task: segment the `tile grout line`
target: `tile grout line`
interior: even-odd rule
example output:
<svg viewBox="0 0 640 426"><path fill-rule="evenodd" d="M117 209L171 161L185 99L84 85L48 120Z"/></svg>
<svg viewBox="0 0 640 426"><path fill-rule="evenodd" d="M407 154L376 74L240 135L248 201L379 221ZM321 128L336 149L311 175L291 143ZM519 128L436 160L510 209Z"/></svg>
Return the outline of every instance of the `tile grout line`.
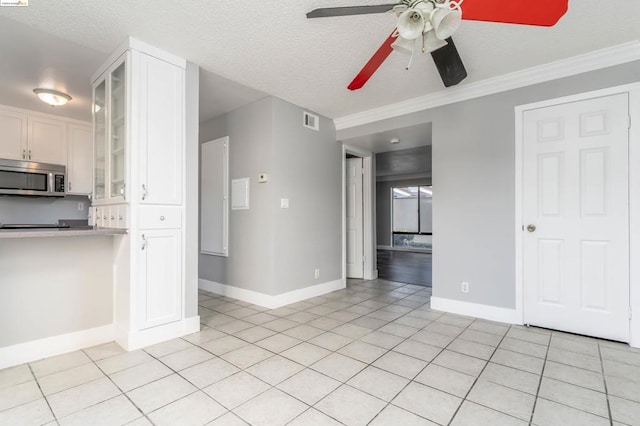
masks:
<svg viewBox="0 0 640 426"><path fill-rule="evenodd" d="M599 342L597 345L598 349L599 359L600 357L600 363L602 371L602 377L604 386L604 390L606 398L608 415L609 417L609 421L610 425L613 425L613 419L609 397L608 389L607 387L607 383L602 355L602 354Z"/></svg>
<svg viewBox="0 0 640 426"><path fill-rule="evenodd" d="M510 326L495 347L490 357L486 361L483 367L476 377L466 393L462 399L461 403L458 406L452 416L448 424L450 425L456 417L460 409L464 403L474 387L489 364L491 359L497 351L500 345L506 337L508 332L511 328ZM499 411L492 408L486 407L495 411ZM474 323L472 322L469 326ZM472 403L473 401L468 400Z"/></svg>
<svg viewBox="0 0 640 426"><path fill-rule="evenodd" d="M552 334L550 334L543 365L542 369L540 373L540 378L538 384L530 418L529 423L530 426L533 425L533 420L538 399L539 399L539 394L547 362L549 350L551 346L552 340Z"/></svg>
<svg viewBox="0 0 640 426"><path fill-rule="evenodd" d="M29 370L33 377L34 381L35 381L37 386L51 413L53 417L55 422L58 423L58 419L57 416L53 410L49 401L47 397L44 393L42 389L39 381L32 368L31 363L27 363Z"/></svg>
<svg viewBox="0 0 640 426"><path fill-rule="evenodd" d="M93 358L86 353L83 348L82 352L83 352L91 361L99 370L121 393L138 411L139 413L151 423L154 424L147 416L134 402L113 380L97 363ZM114 398L110 398L105 401L109 400ZM99 404L104 401L98 403ZM90 407L86 407L86 409ZM123 371L125 370L120 370ZM115 398L118 396L114 397Z"/></svg>
<svg viewBox="0 0 640 426"><path fill-rule="evenodd" d="M423 368L414 375L412 379L409 379L409 382L387 403L383 409L378 412L371 420L368 424L369 424L375 420L381 412L385 410L389 405L395 405L391 402L399 395L408 387L413 383L422 384L415 381L415 378L421 374L428 366L432 364L434 359L435 359L446 350L447 350L448 346L452 344L464 331L468 330L471 325L475 322L475 320L465 326L456 336L449 336L454 338L436 354ZM405 410L413 414L431 421L431 420L413 412L408 410ZM431 321L428 325L434 322L439 318L446 314L443 313L435 319ZM410 339L410 337L406 337L403 342L398 343L395 347L399 345L405 341ZM426 385L422 385L434 389L433 387ZM452 418L456 416L457 409ZM419 330L421 331L424 330L426 326ZM429 307L431 306L430 301L428 301ZM439 391L443 392L441 389L435 389ZM462 400L460 404L461 405L464 400ZM445 393L449 394L446 391ZM442 323L445 324L447 323Z"/></svg>

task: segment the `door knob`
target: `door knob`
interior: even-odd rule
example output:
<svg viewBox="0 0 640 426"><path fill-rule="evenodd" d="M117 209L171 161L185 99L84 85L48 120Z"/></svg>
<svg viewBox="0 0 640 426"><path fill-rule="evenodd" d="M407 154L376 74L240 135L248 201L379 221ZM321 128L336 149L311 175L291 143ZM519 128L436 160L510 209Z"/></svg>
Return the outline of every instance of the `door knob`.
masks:
<svg viewBox="0 0 640 426"><path fill-rule="evenodd" d="M534 232L536 230L536 226L532 224L528 224L530 225L527 225L527 231L530 232Z"/></svg>

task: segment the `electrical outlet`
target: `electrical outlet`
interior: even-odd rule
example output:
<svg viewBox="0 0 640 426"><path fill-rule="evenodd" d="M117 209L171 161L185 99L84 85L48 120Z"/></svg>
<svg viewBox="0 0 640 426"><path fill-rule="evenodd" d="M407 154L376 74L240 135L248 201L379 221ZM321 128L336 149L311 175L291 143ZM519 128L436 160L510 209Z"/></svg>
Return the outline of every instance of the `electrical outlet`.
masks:
<svg viewBox="0 0 640 426"><path fill-rule="evenodd" d="M318 268L316 268L314 272L314 278L317 279L320 277L320 269Z"/></svg>
<svg viewBox="0 0 640 426"><path fill-rule="evenodd" d="M462 282L461 285L461 292L464 293L469 293L469 283L467 282Z"/></svg>
<svg viewBox="0 0 640 426"><path fill-rule="evenodd" d="M85 207L85 206L84 202L78 202L77 206L77 210L80 211L84 211Z"/></svg>

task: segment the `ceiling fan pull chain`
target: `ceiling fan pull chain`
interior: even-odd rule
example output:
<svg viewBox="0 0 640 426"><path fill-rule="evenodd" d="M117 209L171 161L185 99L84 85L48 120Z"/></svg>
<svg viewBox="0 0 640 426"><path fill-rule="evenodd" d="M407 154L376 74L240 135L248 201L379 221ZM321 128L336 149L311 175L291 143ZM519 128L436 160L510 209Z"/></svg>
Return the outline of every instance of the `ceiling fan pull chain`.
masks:
<svg viewBox="0 0 640 426"><path fill-rule="evenodd" d="M412 51L409 62L406 68L407 72L409 70L413 60L415 52L413 51Z"/></svg>

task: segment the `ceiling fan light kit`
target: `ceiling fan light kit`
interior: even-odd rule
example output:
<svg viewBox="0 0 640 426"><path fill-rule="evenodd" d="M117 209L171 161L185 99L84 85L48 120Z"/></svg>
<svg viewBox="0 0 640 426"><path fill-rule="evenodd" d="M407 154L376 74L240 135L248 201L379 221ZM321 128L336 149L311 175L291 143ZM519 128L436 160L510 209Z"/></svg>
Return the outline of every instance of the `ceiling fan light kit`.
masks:
<svg viewBox="0 0 640 426"><path fill-rule="evenodd" d="M384 42L349 85L348 90L357 90L364 86L379 67L394 50L411 56L410 65L413 58L415 45L421 42L423 54L430 52L446 88L458 84L468 75L451 37L461 25L462 19L490 22L542 26L554 26L568 10L568 0L536 0L535 2L507 0L401 0L398 4L320 8L307 13L307 18L315 18L391 12L398 16L397 29Z"/></svg>

